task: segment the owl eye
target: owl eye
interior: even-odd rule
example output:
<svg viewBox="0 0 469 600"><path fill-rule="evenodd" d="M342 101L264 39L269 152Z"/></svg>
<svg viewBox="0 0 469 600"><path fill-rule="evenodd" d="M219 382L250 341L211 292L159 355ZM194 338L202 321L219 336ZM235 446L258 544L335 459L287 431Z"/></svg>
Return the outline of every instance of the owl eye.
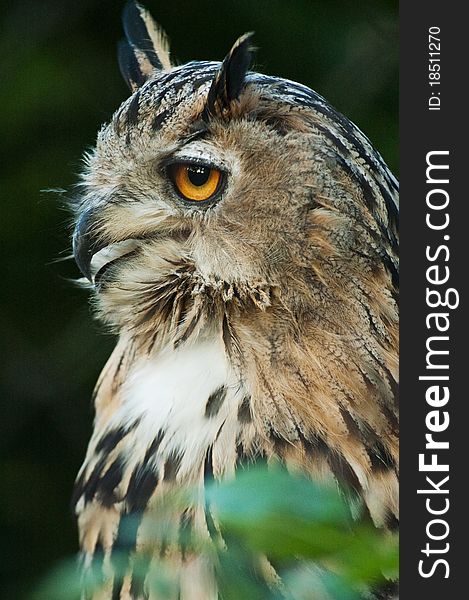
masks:
<svg viewBox="0 0 469 600"><path fill-rule="evenodd" d="M206 165L186 163L175 163L167 167L167 172L177 192L183 199L195 202L202 202L214 198L220 190L224 179L224 174L219 170L213 167Z"/></svg>

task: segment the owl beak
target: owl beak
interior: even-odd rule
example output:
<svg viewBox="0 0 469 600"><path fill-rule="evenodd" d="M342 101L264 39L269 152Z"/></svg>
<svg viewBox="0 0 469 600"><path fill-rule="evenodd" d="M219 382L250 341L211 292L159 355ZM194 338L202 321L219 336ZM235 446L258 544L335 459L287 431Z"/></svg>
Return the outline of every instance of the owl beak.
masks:
<svg viewBox="0 0 469 600"><path fill-rule="evenodd" d="M91 269L91 261L94 255L107 245L97 235L93 226L95 219L95 215L93 209L89 209L80 216L75 228L72 241L74 258L77 265L83 275L93 284Z"/></svg>
<svg viewBox="0 0 469 600"><path fill-rule="evenodd" d="M98 277L100 280L105 268L111 264L135 251L139 245L139 240L132 238L125 238L121 240L109 240L103 235L102 226L102 211L98 220L96 209L88 209L79 218L74 231L72 241L74 258L77 265L83 275L88 279L91 284L97 285Z"/></svg>

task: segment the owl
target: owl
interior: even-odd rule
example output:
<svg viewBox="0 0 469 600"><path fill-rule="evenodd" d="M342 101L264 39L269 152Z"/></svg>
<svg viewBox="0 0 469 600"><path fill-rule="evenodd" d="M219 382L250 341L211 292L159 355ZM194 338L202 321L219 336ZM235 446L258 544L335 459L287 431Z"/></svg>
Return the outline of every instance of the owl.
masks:
<svg viewBox="0 0 469 600"><path fill-rule="evenodd" d="M170 59L167 38L145 8L131 1L123 11L126 40L119 45L119 65L132 93L99 132L95 149L87 155L74 206L73 254L91 292L96 314L119 338L94 391L95 422L86 457L76 481L73 502L78 519L84 567L89 567L99 552L108 583L96 598L119 600L155 598L130 572L126 577L112 575L113 552L124 545L135 556L146 544L143 523L165 495L191 485L202 499L172 517L187 522L202 537L212 535L202 496L207 479L221 480L236 476L237 468L246 461L276 461L317 481L335 482L351 491L378 528L396 529L398 521L398 260L397 255L398 183L364 134L317 93L299 83L250 71L253 54L250 33L238 38L222 62L194 61L174 67ZM170 554L178 580L180 600L214 600L218 597L213 567L205 555L186 555L174 548L160 548L160 556ZM134 516L131 538L123 533L126 516Z"/></svg>

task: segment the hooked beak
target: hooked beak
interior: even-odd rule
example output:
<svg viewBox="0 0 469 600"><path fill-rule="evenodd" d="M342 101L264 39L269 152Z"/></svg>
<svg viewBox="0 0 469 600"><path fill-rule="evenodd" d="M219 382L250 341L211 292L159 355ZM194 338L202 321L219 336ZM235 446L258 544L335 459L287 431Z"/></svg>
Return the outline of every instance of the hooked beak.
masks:
<svg viewBox="0 0 469 600"><path fill-rule="evenodd" d="M95 217L93 209L89 209L80 216L74 231L72 242L74 259L82 274L93 284L93 280L91 270L91 261L94 255L108 245L97 234L93 224L95 221Z"/></svg>
<svg viewBox="0 0 469 600"><path fill-rule="evenodd" d="M127 238L120 240L109 240L100 229L95 209L87 209L80 217L76 225L73 235L72 242L75 261L82 274L88 279L91 284L96 284L103 274L107 267L115 263L122 258L129 255L137 249L139 244L138 238Z"/></svg>

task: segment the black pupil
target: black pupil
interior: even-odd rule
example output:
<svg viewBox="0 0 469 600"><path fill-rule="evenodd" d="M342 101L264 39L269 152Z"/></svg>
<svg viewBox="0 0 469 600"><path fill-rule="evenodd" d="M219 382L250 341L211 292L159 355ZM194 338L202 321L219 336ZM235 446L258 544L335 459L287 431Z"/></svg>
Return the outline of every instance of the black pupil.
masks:
<svg viewBox="0 0 469 600"><path fill-rule="evenodd" d="M193 165L187 167L188 178L193 185L199 187L207 183L210 173L210 169L203 166Z"/></svg>

